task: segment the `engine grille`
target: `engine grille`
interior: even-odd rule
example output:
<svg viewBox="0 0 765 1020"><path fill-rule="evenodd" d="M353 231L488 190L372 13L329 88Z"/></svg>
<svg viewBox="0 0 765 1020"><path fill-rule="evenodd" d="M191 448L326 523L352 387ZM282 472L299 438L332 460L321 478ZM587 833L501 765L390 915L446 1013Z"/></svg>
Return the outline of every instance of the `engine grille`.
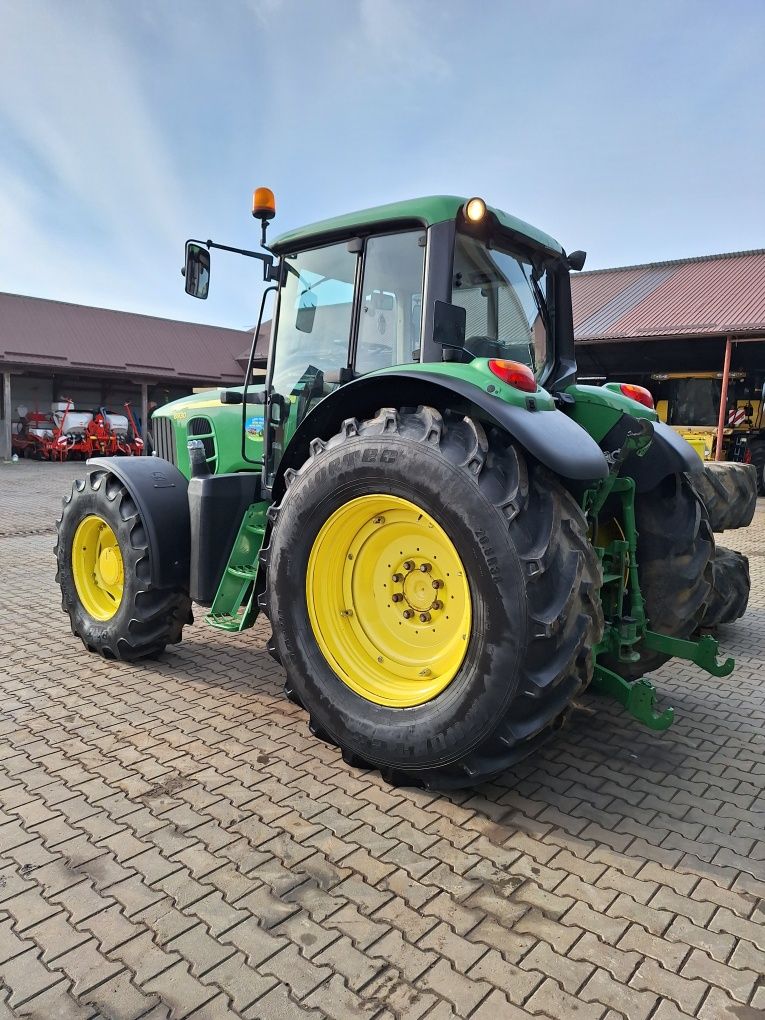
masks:
<svg viewBox="0 0 765 1020"><path fill-rule="evenodd" d="M155 451L158 456L167 460L177 465L177 455L172 421L169 417L159 416L152 419L152 427Z"/></svg>
<svg viewBox="0 0 765 1020"><path fill-rule="evenodd" d="M200 416L192 418L188 421L187 430L189 437L201 440L204 448L205 456L209 466L211 473L215 473L217 465L217 450L214 429L212 421L205 417Z"/></svg>

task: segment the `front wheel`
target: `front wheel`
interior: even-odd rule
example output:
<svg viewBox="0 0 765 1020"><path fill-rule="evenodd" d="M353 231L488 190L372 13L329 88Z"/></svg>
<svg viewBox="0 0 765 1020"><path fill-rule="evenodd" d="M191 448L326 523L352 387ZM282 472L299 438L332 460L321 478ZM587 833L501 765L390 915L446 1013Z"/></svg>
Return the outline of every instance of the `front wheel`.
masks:
<svg viewBox="0 0 765 1020"><path fill-rule="evenodd" d="M95 469L86 478L75 482L70 496L65 499L61 518L57 523L58 536L55 548L57 567L56 579L61 589L63 611L68 614L72 631L89 650L110 659L131 661L158 655L167 645L180 641L183 627L191 618L191 603L187 592L178 588L157 588L150 580L148 540L138 508L124 484L109 472Z"/></svg>
<svg viewBox="0 0 765 1020"><path fill-rule="evenodd" d="M347 761L378 767L391 782L442 788L471 785L495 776L528 754L560 724L572 699L590 682L593 648L601 637L600 568L579 506L553 475L538 466L528 466L521 451L499 432L488 437L478 421L424 407L411 411L384 410L368 422L347 421L332 441L313 441L311 457L297 473L291 471L268 551L267 604L275 641L294 698L308 710L313 731L340 746Z"/></svg>

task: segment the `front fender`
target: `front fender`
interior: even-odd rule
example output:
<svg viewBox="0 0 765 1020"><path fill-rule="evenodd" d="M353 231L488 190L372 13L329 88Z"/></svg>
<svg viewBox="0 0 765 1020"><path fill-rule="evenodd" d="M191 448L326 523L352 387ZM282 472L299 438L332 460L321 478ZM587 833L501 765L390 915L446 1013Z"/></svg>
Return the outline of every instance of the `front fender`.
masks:
<svg viewBox="0 0 765 1020"><path fill-rule="evenodd" d="M151 582L159 587L182 587L187 592L189 581L190 543L190 523L187 493L188 483L183 474L171 463L158 457L120 457L92 458L87 461L89 471L104 470L116 476L127 488L139 511L148 538Z"/></svg>
<svg viewBox="0 0 765 1020"><path fill-rule="evenodd" d="M608 464L599 446L582 427L557 409L530 409L508 403L467 380L433 371L390 371L356 380L334 391L312 409L295 432L282 458L273 487L274 498L278 498L283 490L283 475L286 470L304 463L309 454L309 443L314 438L328 439L338 431L342 421L350 417L365 418L373 416L379 408L430 405L442 410L447 408L473 414L508 433L536 459L559 476L574 481L594 481L608 475Z"/></svg>

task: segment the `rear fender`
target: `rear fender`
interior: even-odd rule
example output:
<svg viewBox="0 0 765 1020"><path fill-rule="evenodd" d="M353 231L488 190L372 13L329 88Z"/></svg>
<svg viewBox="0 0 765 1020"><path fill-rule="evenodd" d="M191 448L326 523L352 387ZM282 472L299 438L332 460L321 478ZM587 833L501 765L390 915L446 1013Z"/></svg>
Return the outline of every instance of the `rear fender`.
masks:
<svg viewBox="0 0 765 1020"><path fill-rule="evenodd" d="M674 429L662 422L652 422L653 437L645 456L639 457L633 454L625 461L620 473L634 479L637 492L644 492L654 488L667 476L679 473L697 474L703 471L703 463L697 453ZM630 415L624 414L604 437L601 444L605 450L614 451L620 447L628 431L632 431L639 427L639 422Z"/></svg>
<svg viewBox="0 0 765 1020"><path fill-rule="evenodd" d="M572 482L594 481L608 475L608 464L599 446L581 426L557 409L534 410L510 404L463 379L434 372L386 372L380 375L368 376L345 385L324 398L305 418L296 431L282 458L272 488L273 499L279 500L284 490L283 476L287 469L300 467L309 456L309 444L313 438L329 439L337 432L346 418L370 418L380 407L433 406L443 411L448 408L476 416L508 433L533 457L556 474Z"/></svg>
<svg viewBox="0 0 765 1020"><path fill-rule="evenodd" d="M89 472L104 470L114 475L124 484L138 508L147 536L149 551L151 583L159 587L180 587L188 592L190 552L190 523L187 493L188 481L172 463L157 457L94 458L87 461Z"/></svg>

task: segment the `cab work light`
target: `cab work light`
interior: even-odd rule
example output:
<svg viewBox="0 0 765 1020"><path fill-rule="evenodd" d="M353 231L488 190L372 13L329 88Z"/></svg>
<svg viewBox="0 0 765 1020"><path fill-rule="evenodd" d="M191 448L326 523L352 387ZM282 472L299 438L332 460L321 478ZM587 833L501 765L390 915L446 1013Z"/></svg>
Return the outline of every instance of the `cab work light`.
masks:
<svg viewBox="0 0 765 1020"><path fill-rule="evenodd" d="M488 366L491 372L503 382L522 391L531 393L536 392L537 386L536 380L532 371L527 365L515 361L500 359L489 359Z"/></svg>
<svg viewBox="0 0 765 1020"><path fill-rule="evenodd" d="M486 213L486 204L483 199L477 197L473 197L466 202L464 206L464 213L467 220L474 223L480 222L484 217Z"/></svg>

